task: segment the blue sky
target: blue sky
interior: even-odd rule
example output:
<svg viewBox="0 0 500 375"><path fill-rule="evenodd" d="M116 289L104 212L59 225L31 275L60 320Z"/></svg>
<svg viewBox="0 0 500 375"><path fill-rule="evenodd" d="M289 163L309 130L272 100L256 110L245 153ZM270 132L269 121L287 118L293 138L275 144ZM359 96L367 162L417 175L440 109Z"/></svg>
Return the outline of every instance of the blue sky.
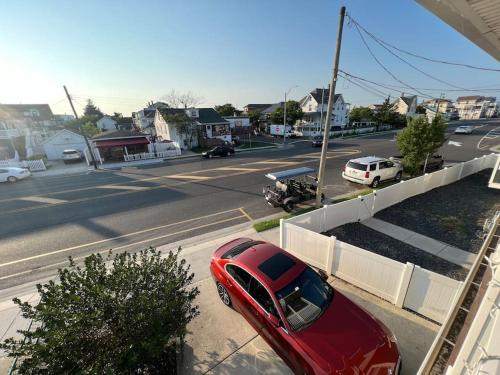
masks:
<svg viewBox="0 0 500 375"><path fill-rule="evenodd" d="M172 90L189 91L204 98L203 107L230 102L239 107L249 103L270 103L283 100L284 91L296 84L289 97L299 99L314 88L326 85L330 79L340 5L346 5L348 13L367 29L389 43L426 56L490 67L498 68L498 62L415 2L408 0L348 1L304 0L249 1L245 0L135 1L50 1L2 1L2 21L0 25L0 103L49 103L55 113L69 113L70 109L64 98L62 85L66 84L75 98L80 111L87 97L92 97L98 106L106 112L118 111L126 114L139 109L149 100L155 100ZM367 52L354 28L346 23L341 56L340 69L378 82L399 85L377 65ZM412 63L427 72L458 86L470 88L500 88L500 74L434 64L408 58ZM378 57L400 78L414 87L437 88L451 88L412 70L367 39ZM348 102L359 105L380 102L382 98L366 92L341 79L337 87ZM398 95L397 91L382 90L385 94ZM484 92L499 97L500 92ZM449 93L448 97L455 98L459 93Z"/></svg>

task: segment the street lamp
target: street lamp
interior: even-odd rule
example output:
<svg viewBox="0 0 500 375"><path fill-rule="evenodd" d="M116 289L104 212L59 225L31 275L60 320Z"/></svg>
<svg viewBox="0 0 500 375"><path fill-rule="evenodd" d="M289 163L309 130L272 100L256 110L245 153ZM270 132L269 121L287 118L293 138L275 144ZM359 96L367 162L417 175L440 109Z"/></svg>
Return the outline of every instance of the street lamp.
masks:
<svg viewBox="0 0 500 375"><path fill-rule="evenodd" d="M294 85L285 92L284 99L284 118L283 122L284 126L283 143L283 147L285 145L286 139L286 132L287 120L286 122L287 116L286 110L287 100L287 96L291 91L293 89L299 87L298 85Z"/></svg>

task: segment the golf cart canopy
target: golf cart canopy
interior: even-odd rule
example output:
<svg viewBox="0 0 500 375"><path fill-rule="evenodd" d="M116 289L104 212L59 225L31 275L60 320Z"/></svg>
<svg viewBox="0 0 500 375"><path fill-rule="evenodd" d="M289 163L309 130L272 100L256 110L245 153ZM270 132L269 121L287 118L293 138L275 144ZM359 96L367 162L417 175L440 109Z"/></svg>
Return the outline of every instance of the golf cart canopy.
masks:
<svg viewBox="0 0 500 375"><path fill-rule="evenodd" d="M279 180L284 180L300 176L314 174L316 173L316 170L308 167L301 167L299 168L283 171L271 173L266 174L266 177L274 181Z"/></svg>

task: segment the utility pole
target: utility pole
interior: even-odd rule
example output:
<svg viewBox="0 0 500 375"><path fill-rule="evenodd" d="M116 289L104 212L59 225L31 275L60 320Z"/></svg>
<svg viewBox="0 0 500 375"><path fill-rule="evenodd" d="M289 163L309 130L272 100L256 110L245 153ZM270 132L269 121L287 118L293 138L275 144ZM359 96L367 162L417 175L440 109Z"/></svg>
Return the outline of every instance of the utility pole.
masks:
<svg viewBox="0 0 500 375"><path fill-rule="evenodd" d="M98 169L96 161L89 142L87 137L86 136L81 130L81 126L80 125L79 129L85 140L88 149L91 156L92 162L95 169ZM78 121L78 116L73 104L71 98L65 85L63 87L71 107L75 117Z"/></svg>
<svg viewBox="0 0 500 375"><path fill-rule="evenodd" d="M332 116L332 112L334 103L335 91L337 79L341 45L343 26L346 9L343 5L340 10L339 23L334 61L333 72L330 84L328 103L325 125L319 170L318 175L318 184L316 194L316 208L321 206L323 188L325 180L325 174L326 158L330 132L330 124Z"/></svg>
<svg viewBox="0 0 500 375"><path fill-rule="evenodd" d="M287 114L286 114L287 96L287 92L285 92L284 100L284 119L283 123L284 125L283 142L283 146L285 146L286 140L286 124L287 124L286 120Z"/></svg>
<svg viewBox="0 0 500 375"><path fill-rule="evenodd" d="M323 115L324 109L323 111L324 101L324 87L322 87L321 105L320 120L320 125L319 129L320 133L323 126Z"/></svg>

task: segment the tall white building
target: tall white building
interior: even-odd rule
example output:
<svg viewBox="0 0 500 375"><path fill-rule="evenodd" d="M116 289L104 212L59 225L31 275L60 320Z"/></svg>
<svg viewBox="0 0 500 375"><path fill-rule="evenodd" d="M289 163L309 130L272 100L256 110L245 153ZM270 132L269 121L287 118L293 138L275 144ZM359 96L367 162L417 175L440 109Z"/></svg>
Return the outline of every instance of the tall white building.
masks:
<svg viewBox="0 0 500 375"><path fill-rule="evenodd" d="M472 119L487 118L496 117L499 112L499 105L496 101L496 97L489 97L474 95L476 96L466 96L458 97L455 106L458 111L459 119Z"/></svg>

